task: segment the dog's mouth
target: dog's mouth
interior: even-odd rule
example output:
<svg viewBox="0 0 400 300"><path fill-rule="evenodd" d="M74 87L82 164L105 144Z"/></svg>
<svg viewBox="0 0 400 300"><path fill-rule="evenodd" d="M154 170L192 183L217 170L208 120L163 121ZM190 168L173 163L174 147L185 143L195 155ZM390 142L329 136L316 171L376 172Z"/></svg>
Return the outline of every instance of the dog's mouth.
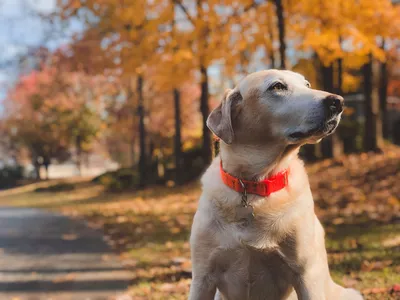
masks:
<svg viewBox="0 0 400 300"><path fill-rule="evenodd" d="M334 118L324 122L316 127L306 131L293 131L295 132L289 134L289 137L291 141L296 142L304 141L304 140L312 138L318 140L333 133L337 127L339 122L339 118L336 117Z"/></svg>

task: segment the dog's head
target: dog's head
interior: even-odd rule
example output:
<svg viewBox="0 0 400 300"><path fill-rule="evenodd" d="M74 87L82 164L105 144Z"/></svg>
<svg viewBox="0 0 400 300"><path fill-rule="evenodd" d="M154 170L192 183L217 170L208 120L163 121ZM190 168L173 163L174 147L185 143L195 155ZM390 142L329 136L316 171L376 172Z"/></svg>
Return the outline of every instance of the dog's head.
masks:
<svg viewBox="0 0 400 300"><path fill-rule="evenodd" d="M275 142L283 145L313 143L330 134L335 130L339 122L343 108L343 97L318 90L312 89L309 83L302 75L291 71L269 70L253 73L244 78L234 89L227 91L221 104L210 113L207 124L211 131L227 144L254 144L263 145L267 143Z"/></svg>

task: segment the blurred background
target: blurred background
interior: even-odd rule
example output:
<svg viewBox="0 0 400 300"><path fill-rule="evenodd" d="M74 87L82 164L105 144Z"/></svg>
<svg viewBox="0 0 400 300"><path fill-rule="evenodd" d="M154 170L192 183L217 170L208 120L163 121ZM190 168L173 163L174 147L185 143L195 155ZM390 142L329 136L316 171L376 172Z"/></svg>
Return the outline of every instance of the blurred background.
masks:
<svg viewBox="0 0 400 300"><path fill-rule="evenodd" d="M0 298L43 299L87 299L91 297L115 297L121 290L128 299L185 299L190 284L189 231L200 190L197 180L218 151L218 145L205 124L210 111L219 103L225 89L234 87L247 73L270 68L289 69L303 74L313 87L345 96L346 109L338 130L319 144L303 146L301 156L306 161L316 205L316 210L327 231L327 246L333 278L339 283L360 289L367 299L400 299L400 175L400 15L400 1L380 0L268 0L100 0L0 0L0 190L0 224L8 224L0 234L0 247L4 255L0 262ZM71 259L81 268L58 267L60 255L85 254ZM104 256L113 258L112 266L98 268L82 265L83 261L104 262ZM88 237L98 242L107 241L101 251L85 247ZM7 262L21 259L20 255L32 263L11 268ZM42 255L41 267L31 261L32 255ZM109 280L123 273L125 277L117 282ZM48 231L49 223L54 231Z"/></svg>

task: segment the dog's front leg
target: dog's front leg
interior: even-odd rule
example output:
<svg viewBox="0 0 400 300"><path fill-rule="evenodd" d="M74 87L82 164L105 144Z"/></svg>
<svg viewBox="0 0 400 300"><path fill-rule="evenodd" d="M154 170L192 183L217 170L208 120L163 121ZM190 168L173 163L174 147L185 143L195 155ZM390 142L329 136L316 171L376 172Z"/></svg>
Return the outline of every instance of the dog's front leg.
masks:
<svg viewBox="0 0 400 300"><path fill-rule="evenodd" d="M211 279L206 276L194 276L191 285L190 289L189 300L213 300L215 296L216 292L216 286Z"/></svg>
<svg viewBox="0 0 400 300"><path fill-rule="evenodd" d="M354 300L363 300L362 295L357 291L353 289L349 288L344 288L338 285L329 278L326 280L329 282L324 282L318 279L308 284L304 283L299 283L294 286L297 297L298 300Z"/></svg>
<svg viewBox="0 0 400 300"><path fill-rule="evenodd" d="M329 288L330 278L328 266L325 258L326 254L324 253L316 253L314 257L310 257L304 261L303 259L303 264L299 264L294 270L294 274L296 274L293 281L293 286L297 295L297 300L326 300L331 299L326 295L329 295Z"/></svg>
<svg viewBox="0 0 400 300"><path fill-rule="evenodd" d="M326 250L325 249L323 228L313 212L302 214L304 218L297 222L298 228L294 229L295 234L288 236L280 245L280 252L283 259L292 270L293 274L292 283L297 295L298 300L330 300L329 294L331 278L329 272Z"/></svg>
<svg viewBox="0 0 400 300"><path fill-rule="evenodd" d="M318 285L312 286L305 284L305 282L299 282L293 286L297 295L297 299L300 300L326 300L325 295L323 290L319 289Z"/></svg>
<svg viewBox="0 0 400 300"><path fill-rule="evenodd" d="M303 272L299 272L297 277L293 285L297 295L298 300L337 300L341 299L337 293L337 289L336 286L331 279L326 258L326 252L322 251L318 253L316 253L314 257L310 257L303 267Z"/></svg>

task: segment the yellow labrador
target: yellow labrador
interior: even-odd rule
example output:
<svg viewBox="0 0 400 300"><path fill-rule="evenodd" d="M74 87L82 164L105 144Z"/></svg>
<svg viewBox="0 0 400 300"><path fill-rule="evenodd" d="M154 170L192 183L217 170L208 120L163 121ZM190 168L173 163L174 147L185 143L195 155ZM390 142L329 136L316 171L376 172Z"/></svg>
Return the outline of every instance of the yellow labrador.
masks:
<svg viewBox="0 0 400 300"><path fill-rule="evenodd" d="M324 231L314 212L314 204L307 177L303 164L298 157L299 147L306 143L315 143L333 132L339 123L342 110L343 98L326 92L312 89L303 76L290 71L269 70L249 74L235 89L227 91L222 102L210 115L207 123L212 132L220 138L220 156L215 159L202 178L203 191L194 220L190 239L193 268L193 277L189 300L224 299L229 300L264 299L338 300L343 299L353 300L362 299L361 295L353 289L346 289L334 283L330 276L324 242ZM274 175L282 177L286 173L285 181L271 190L269 196L252 193L251 185L274 181Z"/></svg>

